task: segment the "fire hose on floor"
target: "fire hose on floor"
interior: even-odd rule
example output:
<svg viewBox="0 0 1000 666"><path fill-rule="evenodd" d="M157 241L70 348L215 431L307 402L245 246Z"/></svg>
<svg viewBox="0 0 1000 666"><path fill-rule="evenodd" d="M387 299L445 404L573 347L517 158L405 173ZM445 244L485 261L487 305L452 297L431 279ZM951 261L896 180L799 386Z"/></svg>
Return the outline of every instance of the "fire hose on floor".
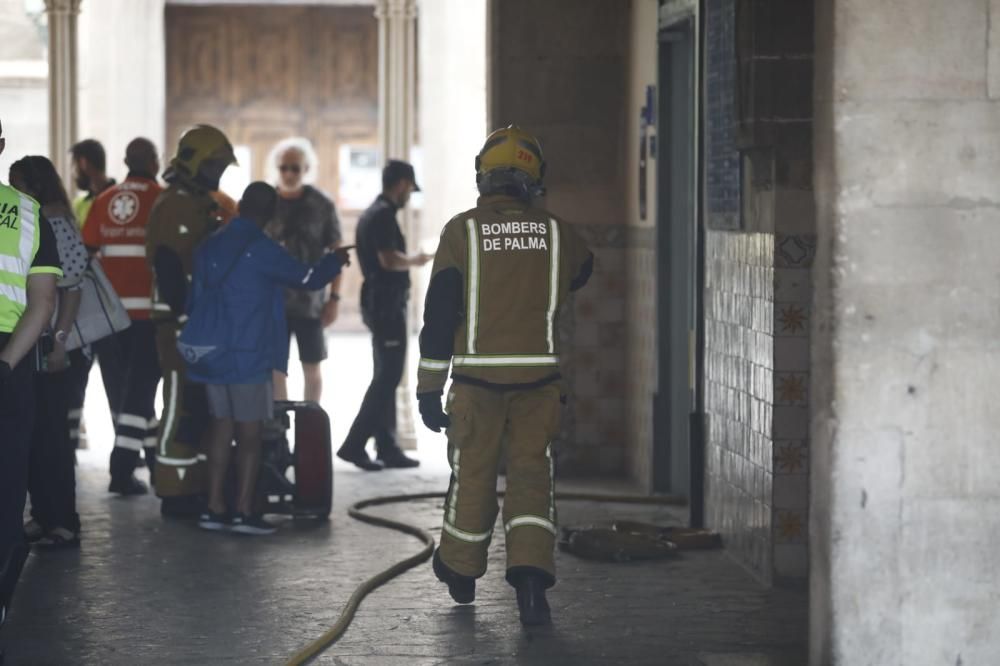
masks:
<svg viewBox="0 0 1000 666"><path fill-rule="evenodd" d="M297 666L308 663L334 644L343 636L354 617L363 599L374 590L410 569L426 561L432 556L435 543L433 536L427 531L416 526L365 513L365 508L405 502L432 499L444 500L447 494L434 492L376 497L358 502L349 507L348 514L351 518L380 527L391 529L413 536L425 544L419 552L398 562L361 583L353 592L335 624L318 638L295 654L286 662L286 666ZM680 506L686 504L686 499L674 496L643 496L564 492L556 492L555 499L565 501L587 501L641 505ZM503 497L504 492L498 492L498 497Z"/></svg>

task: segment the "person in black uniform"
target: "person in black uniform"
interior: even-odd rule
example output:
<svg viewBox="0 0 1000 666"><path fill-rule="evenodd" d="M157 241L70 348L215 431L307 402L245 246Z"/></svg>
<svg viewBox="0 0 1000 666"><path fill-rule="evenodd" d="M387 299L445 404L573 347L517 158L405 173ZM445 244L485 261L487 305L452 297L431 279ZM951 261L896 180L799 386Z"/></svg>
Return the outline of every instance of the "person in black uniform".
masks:
<svg viewBox="0 0 1000 666"><path fill-rule="evenodd" d="M356 233L357 251L364 278L361 296L363 321L372 333L374 372L361 407L345 441L338 451L337 456L367 471L377 471L385 467L416 467L419 462L406 456L399 447L397 439L395 393L404 369L408 333L406 321L406 311L410 285L409 268L426 265L434 256L423 253L407 255L405 238L396 219L396 212L406 205L412 192L420 190L415 181L414 168L408 163L391 159L382 172L383 192L360 217ZM365 450L370 437L375 437L377 460L372 460Z"/></svg>

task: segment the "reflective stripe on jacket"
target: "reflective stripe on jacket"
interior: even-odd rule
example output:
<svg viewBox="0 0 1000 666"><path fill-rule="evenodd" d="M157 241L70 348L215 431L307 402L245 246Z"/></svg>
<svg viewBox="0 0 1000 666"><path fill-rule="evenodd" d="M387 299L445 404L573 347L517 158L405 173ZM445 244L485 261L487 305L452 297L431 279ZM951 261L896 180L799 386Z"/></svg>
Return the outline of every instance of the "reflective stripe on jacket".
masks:
<svg viewBox="0 0 1000 666"><path fill-rule="evenodd" d="M572 227L544 210L507 197L483 197L476 208L455 217L445 226L436 256L425 308L425 325L421 335L421 358L418 375L418 393L443 390L450 365L455 376L489 384L506 385L530 384L558 376L559 357L558 312L579 276L589 270L592 254Z"/></svg>

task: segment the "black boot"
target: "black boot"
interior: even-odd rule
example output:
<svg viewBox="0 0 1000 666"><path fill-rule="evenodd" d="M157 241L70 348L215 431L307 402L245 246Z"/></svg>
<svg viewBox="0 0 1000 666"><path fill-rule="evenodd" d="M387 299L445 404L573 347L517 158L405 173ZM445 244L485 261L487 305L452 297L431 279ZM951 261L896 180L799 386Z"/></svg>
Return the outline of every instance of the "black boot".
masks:
<svg viewBox="0 0 1000 666"><path fill-rule="evenodd" d="M460 604L472 603L475 599L475 589L476 585L475 578L459 574L451 569L440 559L439 549L434 552L432 567L437 578L448 585L449 592L454 601Z"/></svg>
<svg viewBox="0 0 1000 666"><path fill-rule="evenodd" d="M508 582L515 588L521 623L526 626L532 626L547 625L551 623L551 612L546 597L545 591L554 584L554 578L545 571L531 567L515 567L508 570L507 575Z"/></svg>
<svg viewBox="0 0 1000 666"><path fill-rule="evenodd" d="M110 459L110 473L111 479L108 490L112 493L124 496L132 496L143 495L149 492L148 486L134 475L136 465L139 460L139 452L126 449L116 446L112 451Z"/></svg>
<svg viewBox="0 0 1000 666"><path fill-rule="evenodd" d="M336 453L337 457L353 464L364 471L381 471L383 468L383 463L371 459L364 450L358 451L351 450L342 446Z"/></svg>

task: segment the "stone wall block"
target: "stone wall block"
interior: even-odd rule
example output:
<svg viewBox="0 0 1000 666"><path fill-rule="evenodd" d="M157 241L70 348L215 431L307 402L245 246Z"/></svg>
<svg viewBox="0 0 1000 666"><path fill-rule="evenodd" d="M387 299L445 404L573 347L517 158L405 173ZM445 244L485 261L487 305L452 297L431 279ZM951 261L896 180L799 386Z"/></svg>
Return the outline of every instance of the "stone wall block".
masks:
<svg viewBox="0 0 1000 666"><path fill-rule="evenodd" d="M915 413L907 425L905 434L906 449L914 452L905 459L906 484L904 490L906 498L965 498L971 501L977 498L1000 497L996 474L1000 467L1000 451L995 424L997 401L995 393L981 388L994 384L1000 373L1000 353L996 350L940 348L927 351L925 362L935 368L928 374L928 381L908 380L905 387L893 382L895 401L915 404L894 410Z"/></svg>
<svg viewBox="0 0 1000 666"><path fill-rule="evenodd" d="M800 0L770 0L774 15L777 19L780 30L776 30L769 49L767 44L763 45L759 52L763 54L788 56L809 55L813 53L815 48L814 39L814 12L813 3Z"/></svg>
<svg viewBox="0 0 1000 666"><path fill-rule="evenodd" d="M796 120L811 119L813 114L812 86L813 76L813 61L810 57L764 61L772 68L774 84L773 89L774 96L773 113L771 117L779 119ZM799 3L807 6L811 3Z"/></svg>
<svg viewBox="0 0 1000 666"><path fill-rule="evenodd" d="M843 214L872 207L928 207L962 209L998 205L1000 195L995 174L1000 171L1000 106L990 101L900 101L888 109L876 102L844 102L838 105L840 131L838 142L840 191L838 204Z"/></svg>
<svg viewBox="0 0 1000 666"><path fill-rule="evenodd" d="M850 244L844 248L848 265L865 266L865 271L852 270L852 281L859 286L888 287L910 285L934 286L946 283L960 284L977 291L995 280L1000 272L995 260L996 249L1000 247L1000 209L970 201L958 201L949 208L878 208L870 207L846 212L844 218L845 235ZM988 288L985 295L994 291Z"/></svg>
<svg viewBox="0 0 1000 666"><path fill-rule="evenodd" d="M893 8L871 12L872 0L845 0L837 10L837 51L850 56L838 58L835 87L840 95L856 99L972 99L985 97L986 88L987 28L990 24L987 3L982 1L942 2L938 0L907 0L888 4Z"/></svg>
<svg viewBox="0 0 1000 666"><path fill-rule="evenodd" d="M921 500L904 505L901 520L904 527L899 552L900 574L907 583L907 594L902 597L899 613L903 626L897 664L933 663L958 664L996 663L998 654L997 638L1000 634L1000 615L996 611L995 595L986 592L1000 590L1000 570L996 562L996 536L1000 531L1000 498Z"/></svg>
<svg viewBox="0 0 1000 666"><path fill-rule="evenodd" d="M794 189L782 187L776 189L774 193L774 219L775 231L781 234L815 234L816 223L815 197L811 187L807 189Z"/></svg>

